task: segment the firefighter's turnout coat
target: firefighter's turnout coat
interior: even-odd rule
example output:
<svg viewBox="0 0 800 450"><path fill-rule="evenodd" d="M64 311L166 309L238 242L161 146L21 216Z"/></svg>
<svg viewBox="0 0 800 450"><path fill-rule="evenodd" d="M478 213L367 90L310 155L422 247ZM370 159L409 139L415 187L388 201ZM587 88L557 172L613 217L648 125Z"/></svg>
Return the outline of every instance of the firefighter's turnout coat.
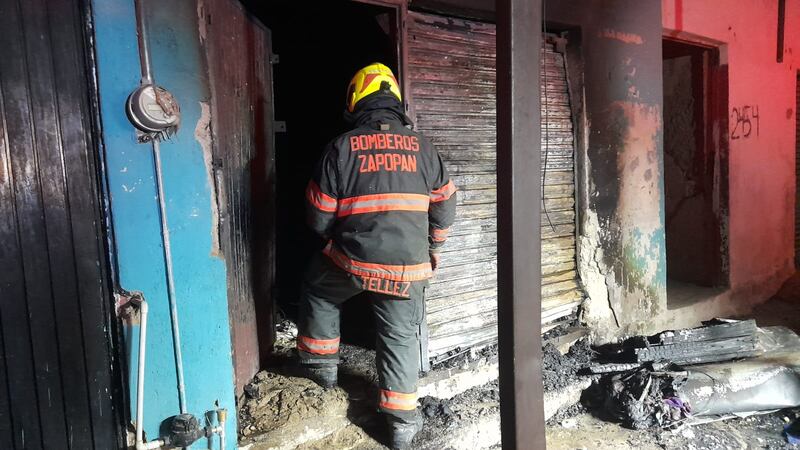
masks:
<svg viewBox="0 0 800 450"><path fill-rule="evenodd" d="M432 276L429 251L436 251L445 241L455 216L455 188L438 153L425 137L405 126L407 118L393 108L374 107L361 112L355 129L338 137L328 145L307 188L309 223L316 232L329 240L324 252L339 267L356 276L401 282L425 280ZM392 99L381 99L385 102L397 102Z"/></svg>
<svg viewBox="0 0 800 450"><path fill-rule="evenodd" d="M456 189L438 153L428 139L411 129L398 101L392 98L379 96L364 101L352 116L354 129L334 139L325 149L306 191L309 225L327 241L323 254L314 261L306 276L302 297L298 349L301 361L310 364L335 364L338 360L339 332L339 305L350 297L364 291L373 292L378 338L378 365L381 387L380 407L385 412L398 415L414 410L416 403L416 385L419 362L417 326L423 318L423 291L428 279L433 276L430 253L437 252L446 240L455 215Z"/></svg>

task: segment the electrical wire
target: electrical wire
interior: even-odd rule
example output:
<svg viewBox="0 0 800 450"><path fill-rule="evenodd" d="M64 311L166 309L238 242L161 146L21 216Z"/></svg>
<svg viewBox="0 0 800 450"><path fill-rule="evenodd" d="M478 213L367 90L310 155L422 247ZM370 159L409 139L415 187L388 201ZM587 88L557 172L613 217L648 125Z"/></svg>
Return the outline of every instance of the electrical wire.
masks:
<svg viewBox="0 0 800 450"><path fill-rule="evenodd" d="M545 148L545 152L543 166L541 172L542 173L541 186L542 197L541 198L543 211L550 227L555 234L556 230L552 222L546 203L545 191L549 150L549 115L548 88L546 39L547 35L546 14L546 1L542 1L542 26L544 38L540 51L542 52L542 66L544 74L543 78L544 84L544 110Z"/></svg>

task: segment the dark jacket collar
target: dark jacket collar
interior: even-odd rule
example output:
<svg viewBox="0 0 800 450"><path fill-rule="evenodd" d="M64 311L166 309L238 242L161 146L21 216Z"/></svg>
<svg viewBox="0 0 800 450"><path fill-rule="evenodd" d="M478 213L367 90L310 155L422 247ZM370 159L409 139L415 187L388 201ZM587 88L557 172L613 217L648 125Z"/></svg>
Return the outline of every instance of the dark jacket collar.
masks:
<svg viewBox="0 0 800 450"><path fill-rule="evenodd" d="M411 126L412 122L404 113L402 104L394 97L386 95L373 95L361 101L357 106L354 112L345 111L344 116L347 123L355 128L364 127L369 127L375 129L380 129L380 124L385 123L398 126Z"/></svg>

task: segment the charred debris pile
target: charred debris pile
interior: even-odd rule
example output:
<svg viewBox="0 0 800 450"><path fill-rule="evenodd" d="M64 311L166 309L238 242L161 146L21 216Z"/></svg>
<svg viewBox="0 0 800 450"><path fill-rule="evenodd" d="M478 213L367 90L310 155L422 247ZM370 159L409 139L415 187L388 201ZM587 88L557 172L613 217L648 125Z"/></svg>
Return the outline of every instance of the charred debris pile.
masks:
<svg viewBox="0 0 800 450"><path fill-rule="evenodd" d="M800 337L785 327L759 328L753 320L738 321L717 319L706 323L702 327L663 332L652 336L636 336L619 343L592 348L579 342L569 354L556 356L551 349L545 348L543 364L545 389L550 384L567 382L573 377L591 377L593 382L581 397L581 405L602 419L619 423L631 429L676 429L717 420L767 413L800 406Z"/></svg>

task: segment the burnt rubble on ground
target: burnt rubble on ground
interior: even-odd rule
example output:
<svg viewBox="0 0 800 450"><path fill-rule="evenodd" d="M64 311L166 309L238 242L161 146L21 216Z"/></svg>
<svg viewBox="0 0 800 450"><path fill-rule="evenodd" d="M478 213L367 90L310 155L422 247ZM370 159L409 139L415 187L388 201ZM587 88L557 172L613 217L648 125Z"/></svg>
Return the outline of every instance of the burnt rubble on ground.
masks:
<svg viewBox="0 0 800 450"><path fill-rule="evenodd" d="M708 422L749 416L777 410L786 411L783 416L796 417L790 410L800 406L800 337L787 329L779 327L759 328L754 321L715 320L697 328L662 332L651 336L633 336L619 344L595 347L573 327L552 332L543 348L542 373L545 394L557 397L571 389L578 392L592 380L592 385L584 391L579 402L572 397L547 421L550 426L565 423L574 425L577 416L588 412L597 418L647 433L666 434L668 440L693 433L686 431L689 426L702 435L715 432ZM274 374L262 373L246 391L246 404L243 408L243 437L266 431L282 423L299 426L323 412L329 415L332 407L350 418L374 415L373 398L377 377L374 367L374 350L342 344L340 373L343 389L325 393L303 380L292 379L292 372L276 366ZM424 397L420 399L420 410L427 420L425 436L431 438L478 421L485 415L498 413L500 393L497 380L446 399ZM458 351L432 367L434 371L467 368L479 360L497 362L497 345ZM290 322L279 330L276 352L287 356L285 363L289 362L296 330ZM746 420L776 422L771 416ZM778 432L775 439L783 439Z"/></svg>
<svg viewBox="0 0 800 450"><path fill-rule="evenodd" d="M665 331L652 336L633 336L618 344L605 345L599 349L598 362L590 367L591 373L607 373L624 371L651 364L656 368L662 368L670 364L679 364L686 365L719 362L742 358L754 357L764 352L758 345L757 328L755 320L735 321L717 319L706 323L703 327Z"/></svg>
<svg viewBox="0 0 800 450"><path fill-rule="evenodd" d="M784 327L758 328L754 321L724 321L717 320L697 328L663 332L653 336L629 338L621 344L600 348L596 360L589 367L589 372L603 374L583 395L582 401L587 408L602 419L617 422L630 429L663 428L672 429L735 417L741 417L800 406L800 337Z"/></svg>
<svg viewBox="0 0 800 450"><path fill-rule="evenodd" d="M463 349L459 347L436 358L431 361L431 371L445 370L454 368L465 367L471 363L478 360L489 360L496 359L498 354L498 347L496 343L488 345Z"/></svg>
<svg viewBox="0 0 800 450"><path fill-rule="evenodd" d="M589 366L595 353L586 339L581 339L571 346L569 350L566 354L562 354L553 344L546 344L543 349L542 370L543 383L545 391L555 390L564 388L576 380L582 370Z"/></svg>

